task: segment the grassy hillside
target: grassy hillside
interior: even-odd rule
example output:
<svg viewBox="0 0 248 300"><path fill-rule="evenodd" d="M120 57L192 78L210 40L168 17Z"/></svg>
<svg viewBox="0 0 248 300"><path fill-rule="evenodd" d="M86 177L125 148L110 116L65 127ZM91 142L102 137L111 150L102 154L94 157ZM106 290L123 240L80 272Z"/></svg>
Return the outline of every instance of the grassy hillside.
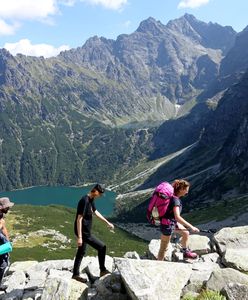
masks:
<svg viewBox="0 0 248 300"><path fill-rule="evenodd" d="M42 206L20 205L15 205L6 217L6 222L13 245L13 251L11 254L11 261L30 260L65 259L73 259L76 252L76 241L73 231L73 227L75 215L75 210L73 209L61 206ZM127 233L120 229L116 228L115 233L110 232L104 223L100 222L97 218L94 218L93 227L93 231L95 236L103 240L107 246L107 254L111 256L122 256L129 251L137 251L140 255L144 254L147 248L147 243L140 239ZM96 251L88 246L87 255L96 255Z"/></svg>

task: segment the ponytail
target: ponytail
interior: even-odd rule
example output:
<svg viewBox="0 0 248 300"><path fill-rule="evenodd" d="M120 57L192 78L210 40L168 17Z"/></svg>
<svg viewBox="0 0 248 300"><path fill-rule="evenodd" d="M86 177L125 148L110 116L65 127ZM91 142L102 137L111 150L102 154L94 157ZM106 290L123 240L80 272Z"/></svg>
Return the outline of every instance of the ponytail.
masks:
<svg viewBox="0 0 248 300"><path fill-rule="evenodd" d="M174 194L177 196L181 190L186 189L188 187L190 187L190 183L188 181L181 179L176 179L172 184L172 185L174 189Z"/></svg>

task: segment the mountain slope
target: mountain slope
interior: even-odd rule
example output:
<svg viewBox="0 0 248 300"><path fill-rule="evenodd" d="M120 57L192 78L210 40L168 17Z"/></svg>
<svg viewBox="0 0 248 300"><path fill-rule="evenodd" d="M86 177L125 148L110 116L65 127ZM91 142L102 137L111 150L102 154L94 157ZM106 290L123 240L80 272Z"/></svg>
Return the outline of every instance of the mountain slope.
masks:
<svg viewBox="0 0 248 300"><path fill-rule="evenodd" d="M192 184L191 191L186 206L191 207L196 207L203 206L212 201L218 201L228 199L229 195L246 193L248 192L247 175L248 166L247 147L248 122L247 118L248 112L248 72L246 72L241 81L229 89L220 100L216 110L211 112L208 116L208 121L197 145L186 153L176 158L160 168L145 182L141 188L148 188L154 186L159 182L163 180L172 180L179 177L187 178Z"/></svg>
<svg viewBox="0 0 248 300"><path fill-rule="evenodd" d="M116 41L103 38L94 37L88 40L83 47L61 53L60 58L101 73L109 79L114 80L128 89L130 93L130 99L125 101L126 110L135 114L139 112L139 119L149 118L155 120L175 117L175 107L169 103L176 103L183 104L189 101L198 94L200 89L204 88L217 76L219 64L225 49L229 49L233 44L236 33L232 29L218 25L211 25L211 32L217 31L223 37L219 50L217 44L207 45L207 34L203 32L196 32L191 26L204 25L194 18L186 15L178 20L172 21L166 26L152 18L143 21L135 32L129 35L120 35ZM108 109L112 104L112 113L116 115L116 111L113 107L113 100L108 104L103 98L101 104ZM123 103L123 98L116 99L120 114L124 114L121 110ZM192 29L192 32L184 32L185 24ZM130 101L135 93L137 102ZM101 99L94 99L99 103ZM197 34L198 39L194 38Z"/></svg>
<svg viewBox="0 0 248 300"><path fill-rule="evenodd" d="M158 143L159 139L153 138L154 127L166 120L186 115L196 104L195 98L218 74L219 63L225 50L231 47L236 33L229 28L217 25L204 25L191 16L185 15L181 19L173 21L166 25L151 18L143 21L135 32L129 35L120 35L116 41L95 37L91 38L82 47L61 53L58 57L48 59L18 55L14 57L4 49L0 50L0 185L3 190L33 185L50 184L80 184L91 181L118 182L118 176L149 157L154 152L155 159L165 154ZM198 138L202 127L200 109L196 108L192 112L192 118L184 117L188 135L181 133L181 137L191 136L170 147L169 152L187 146ZM222 33L223 37L229 36L229 40L224 38L218 46L215 42L207 46L208 26ZM192 119L196 119L194 133L190 136L190 127ZM186 25L191 29L186 32L182 31Z"/></svg>

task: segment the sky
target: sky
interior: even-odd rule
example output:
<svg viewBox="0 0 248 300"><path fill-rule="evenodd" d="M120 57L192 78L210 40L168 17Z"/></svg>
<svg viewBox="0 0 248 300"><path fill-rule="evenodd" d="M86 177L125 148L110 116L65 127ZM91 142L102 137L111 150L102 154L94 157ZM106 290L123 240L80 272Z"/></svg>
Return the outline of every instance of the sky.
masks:
<svg viewBox="0 0 248 300"><path fill-rule="evenodd" d="M55 56L61 51L82 46L88 38L96 35L105 37L111 39L116 39L119 34L129 34L135 31L138 27L140 22L150 17L160 21L165 25L169 21L180 17L187 13L192 14L200 21L218 23L224 26L231 26L238 32L242 31L248 24L247 12L248 10L248 0L201 0L0 0L0 48L4 48L14 55L21 53L26 55L50 57Z"/></svg>

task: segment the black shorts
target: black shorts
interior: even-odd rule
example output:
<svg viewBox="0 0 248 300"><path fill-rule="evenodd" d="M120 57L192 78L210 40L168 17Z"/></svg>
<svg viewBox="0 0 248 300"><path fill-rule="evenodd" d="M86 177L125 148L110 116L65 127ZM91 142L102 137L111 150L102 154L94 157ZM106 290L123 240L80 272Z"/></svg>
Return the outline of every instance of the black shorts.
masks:
<svg viewBox="0 0 248 300"><path fill-rule="evenodd" d="M178 228L177 223L172 222L170 225L165 225L161 224L160 226L160 230L162 234L166 236L170 236L173 232L174 230Z"/></svg>

